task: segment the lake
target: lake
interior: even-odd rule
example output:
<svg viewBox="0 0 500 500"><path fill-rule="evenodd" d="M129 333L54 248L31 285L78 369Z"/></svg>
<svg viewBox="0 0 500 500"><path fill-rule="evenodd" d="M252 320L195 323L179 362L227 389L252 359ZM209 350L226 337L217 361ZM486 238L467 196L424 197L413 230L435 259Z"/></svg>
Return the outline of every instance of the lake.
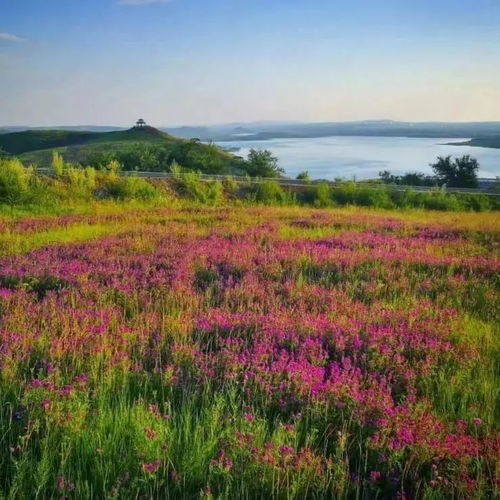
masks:
<svg viewBox="0 0 500 500"><path fill-rule="evenodd" d="M381 137L334 136L333 137L290 139L276 139L260 141L234 141L217 143L225 148L238 147L242 148L236 154L246 157L250 148L261 149L268 149L279 158L279 165L285 169L287 175L294 177L302 171L307 170L312 178L333 179L337 177L352 179L377 178L379 171L388 170L397 175L411 171L432 173L429 163L433 162L437 156L458 156L469 154L480 162L479 177L493 177L500 176L500 149L445 145L444 143L465 141L469 139Z"/></svg>

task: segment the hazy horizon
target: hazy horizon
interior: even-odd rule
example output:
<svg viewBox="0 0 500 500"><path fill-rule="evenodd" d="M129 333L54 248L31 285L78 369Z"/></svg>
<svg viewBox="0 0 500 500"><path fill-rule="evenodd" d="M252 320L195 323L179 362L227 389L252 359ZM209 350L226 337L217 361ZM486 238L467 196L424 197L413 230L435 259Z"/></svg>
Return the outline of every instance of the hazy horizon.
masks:
<svg viewBox="0 0 500 500"><path fill-rule="evenodd" d="M375 3L368 0L275 0L271 3L263 0L89 0L85 2L53 0L49 3L36 0L0 1L0 122L8 126L129 126L140 116L159 127L218 125L259 121L298 122L333 122L390 119L398 121L469 122L500 120L500 65L493 62L500 60L500 3L493 0L463 0L459 6L452 0L414 2L393 0Z"/></svg>
<svg viewBox="0 0 500 500"><path fill-rule="evenodd" d="M401 120L385 119L349 120L331 120L313 121L291 120L270 120L235 121L211 123L199 123L185 124L187 123L159 124L151 123L145 119L147 125L159 129L193 128L202 127L221 127L261 125L269 124L278 125L287 125L300 124L307 125L335 123L343 124L358 123L381 123L386 122L420 124L437 124L441 123L446 124L461 124L500 123L500 119L494 120L446 121L420 120L420 121ZM92 123L77 123L73 124L61 123L56 123L48 125L27 124L27 123L20 124L0 123L0 129L5 128L49 128L72 127L126 128L130 128L135 125L136 119L132 119L130 123L124 124L108 123L104 122L100 124Z"/></svg>

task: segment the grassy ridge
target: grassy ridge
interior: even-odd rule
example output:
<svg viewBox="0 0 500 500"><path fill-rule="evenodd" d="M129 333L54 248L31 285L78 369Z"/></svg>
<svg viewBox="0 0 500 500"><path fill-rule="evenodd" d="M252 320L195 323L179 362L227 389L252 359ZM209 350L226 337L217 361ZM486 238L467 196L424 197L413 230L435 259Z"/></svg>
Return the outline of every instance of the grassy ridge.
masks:
<svg viewBox="0 0 500 500"><path fill-rule="evenodd" d="M206 170L207 173L231 173L242 168L242 160L211 145L203 144L197 141L177 138L152 127L143 127L120 131L98 132L52 130L33 130L0 135L0 148L9 154L19 156L24 162L44 167L50 166L52 155L54 151L64 155L66 161L76 164L95 165L108 162L116 154L129 154L130 158L128 168L133 169L140 165L142 169L147 169L149 164L154 165L154 169L161 167L164 171L174 160L196 169ZM155 164L149 160L156 155L160 155Z"/></svg>
<svg viewBox="0 0 500 500"><path fill-rule="evenodd" d="M31 151L93 143L111 143L131 141L175 141L176 139L168 134L150 127L146 127L141 129L135 128L123 131L101 132L76 131L56 130L30 130L26 131L0 135L0 146L10 154L17 155Z"/></svg>
<svg viewBox="0 0 500 500"><path fill-rule="evenodd" d="M100 134L93 132L82 132L58 130L33 130L0 135L0 146L7 152L14 155L18 155L30 151L61 147L73 144L81 144L95 139Z"/></svg>

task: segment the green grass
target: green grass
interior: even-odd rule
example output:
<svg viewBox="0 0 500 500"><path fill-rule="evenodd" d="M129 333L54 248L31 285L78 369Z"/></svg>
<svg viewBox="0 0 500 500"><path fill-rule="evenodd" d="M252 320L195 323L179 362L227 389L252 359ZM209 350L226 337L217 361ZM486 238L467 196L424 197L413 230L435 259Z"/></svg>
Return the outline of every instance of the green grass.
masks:
<svg viewBox="0 0 500 500"><path fill-rule="evenodd" d="M86 241L98 238L105 235L118 234L123 231L128 230L128 225L124 224L122 226L118 225L114 222L109 224L78 224L63 228L57 228L53 230L38 232L33 234L13 233L5 233L0 234L0 255L11 255L21 253L50 245Z"/></svg>

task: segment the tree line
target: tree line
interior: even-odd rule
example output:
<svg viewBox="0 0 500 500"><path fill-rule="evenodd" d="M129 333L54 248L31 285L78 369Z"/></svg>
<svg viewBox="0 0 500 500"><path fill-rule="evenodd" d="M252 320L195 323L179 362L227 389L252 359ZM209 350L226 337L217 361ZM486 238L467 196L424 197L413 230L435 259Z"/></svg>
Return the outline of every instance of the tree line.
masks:
<svg viewBox="0 0 500 500"><path fill-rule="evenodd" d="M436 162L430 165L435 175L428 175L417 172L409 172L400 176L394 175L387 171L380 172L379 175L381 181L387 184L391 184L417 186L442 186L462 188L478 188L478 178L477 173L479 169L479 164L477 160L469 155L465 155L459 158L452 159L451 154L445 157L439 156Z"/></svg>

